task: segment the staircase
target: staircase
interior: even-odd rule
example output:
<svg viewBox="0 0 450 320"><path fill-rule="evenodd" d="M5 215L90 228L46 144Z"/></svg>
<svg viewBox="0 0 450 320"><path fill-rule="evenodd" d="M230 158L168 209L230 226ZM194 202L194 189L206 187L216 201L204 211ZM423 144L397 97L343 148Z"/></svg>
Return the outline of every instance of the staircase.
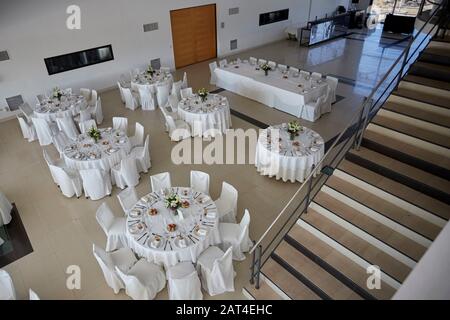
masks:
<svg viewBox="0 0 450 320"><path fill-rule="evenodd" d="M259 290L249 285L244 289L246 294L253 299L390 299L402 284L450 218L450 42L432 41L367 127L359 150L351 150L315 196L307 212L297 221L261 268L261 286ZM370 290L367 286L368 274L366 268L374 264L381 269L381 288Z"/></svg>

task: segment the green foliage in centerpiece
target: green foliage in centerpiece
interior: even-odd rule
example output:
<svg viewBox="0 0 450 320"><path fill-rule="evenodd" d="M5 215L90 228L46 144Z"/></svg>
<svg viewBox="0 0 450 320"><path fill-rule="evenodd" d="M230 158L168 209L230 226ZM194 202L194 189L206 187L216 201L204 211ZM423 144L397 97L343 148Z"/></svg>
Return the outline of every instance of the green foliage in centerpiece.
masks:
<svg viewBox="0 0 450 320"><path fill-rule="evenodd" d="M177 214L177 210L182 206L182 203L178 195L173 194L165 198L165 206L169 209L170 209L175 213L173 214Z"/></svg>
<svg viewBox="0 0 450 320"><path fill-rule="evenodd" d="M198 90L198 96L201 98L202 102L205 102L209 93L205 88L200 88L202 89Z"/></svg>
<svg viewBox="0 0 450 320"><path fill-rule="evenodd" d="M150 76L154 76L153 75L155 72L151 65L149 65L146 71L146 73L150 75Z"/></svg>
<svg viewBox="0 0 450 320"><path fill-rule="evenodd" d="M101 134L99 130L97 128L93 127L88 131L88 136L92 138L93 138L96 143L101 139Z"/></svg>
<svg viewBox="0 0 450 320"><path fill-rule="evenodd" d="M63 94L61 90L57 87L56 86L53 90L52 97L57 99L60 100L61 100L61 98Z"/></svg>
<svg viewBox="0 0 450 320"><path fill-rule="evenodd" d="M299 132L303 130L303 127L296 121L292 121L288 123L287 131L291 134L291 139L293 139L293 137L298 136Z"/></svg>
<svg viewBox="0 0 450 320"><path fill-rule="evenodd" d="M269 74L267 73L273 69L268 65L270 64L264 63L266 64L262 64L260 67L262 71L263 70L264 71L266 76Z"/></svg>

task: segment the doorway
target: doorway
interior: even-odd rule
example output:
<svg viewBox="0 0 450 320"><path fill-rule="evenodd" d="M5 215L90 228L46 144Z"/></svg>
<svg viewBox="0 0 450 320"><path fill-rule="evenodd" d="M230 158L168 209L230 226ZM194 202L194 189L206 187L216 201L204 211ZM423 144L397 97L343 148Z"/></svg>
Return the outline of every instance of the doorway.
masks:
<svg viewBox="0 0 450 320"><path fill-rule="evenodd" d="M217 54L216 27L216 4L207 5L170 11L174 55L176 68L180 68L186 66L196 63L216 58Z"/></svg>

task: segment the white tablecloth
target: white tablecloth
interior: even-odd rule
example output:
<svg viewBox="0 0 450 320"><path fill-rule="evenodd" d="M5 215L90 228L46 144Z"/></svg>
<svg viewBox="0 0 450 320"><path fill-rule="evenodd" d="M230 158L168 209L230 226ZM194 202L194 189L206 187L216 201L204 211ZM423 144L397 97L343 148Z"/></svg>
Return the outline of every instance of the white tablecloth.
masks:
<svg viewBox="0 0 450 320"><path fill-rule="evenodd" d="M303 182L311 172L312 165L316 165L324 155L324 142L321 136L309 128L303 127L303 131L291 141L290 135L283 124L271 127L262 131L258 140L255 159L255 165L261 174L271 177L276 177L277 180L281 179L285 182L290 181L293 183L297 181Z"/></svg>
<svg viewBox="0 0 450 320"><path fill-rule="evenodd" d="M209 94L205 103L196 95L193 96L187 99L183 99L179 102L178 109L179 117L190 125L193 136L203 136L209 130L216 129L222 133L226 133L226 130L231 127L231 119L228 101L225 97L219 95Z"/></svg>
<svg viewBox="0 0 450 320"><path fill-rule="evenodd" d="M74 95L68 95L66 96L62 96L61 101L54 99L50 99L46 101L41 104L37 104L34 114L36 117L44 119L48 122L55 122L57 116L69 116L67 117L76 116L79 112L87 107L87 103L86 99L82 96Z"/></svg>
<svg viewBox="0 0 450 320"><path fill-rule="evenodd" d="M150 194L141 199L128 214L127 223L127 236L130 247L140 256L152 262L168 267L176 265L180 261L191 261L195 263L199 255L209 246L219 244L221 240L218 225L219 221L216 206L210 197L189 188L173 188ZM182 201L188 201L190 208L181 208L181 214L175 215L172 210L166 208L164 200L166 195L177 194ZM170 232L167 228L169 224L176 224L176 231ZM149 215L152 208L157 210L156 215ZM205 230L206 235L196 231L197 228ZM142 227L139 232L133 232L138 225ZM154 241L159 237L159 243Z"/></svg>
<svg viewBox="0 0 450 320"><path fill-rule="evenodd" d="M64 157L66 165L70 168L80 170L97 168L109 171L111 167L118 163L129 154L131 148L131 144L128 138L124 132L119 131L110 128L106 129L99 129L102 138L96 143L92 138L88 137L87 133L79 135L79 136L76 142L66 147L64 151Z"/></svg>
<svg viewBox="0 0 450 320"><path fill-rule="evenodd" d="M316 100L321 96L326 94L328 85L324 80L315 81L300 75L296 77L288 73L285 74L278 70L270 71L268 76L261 70L255 70L260 67L241 62L243 63L231 64L221 68L216 68L215 71L217 78L217 86L246 97L255 100L268 106L285 112L293 115L297 117L301 116L302 107L308 102Z"/></svg>
<svg viewBox="0 0 450 320"><path fill-rule="evenodd" d="M144 88L149 89L152 93L156 94L156 85L163 84L168 82L173 83L173 78L172 74L156 71L152 76L144 72L137 75L131 80L131 90L138 92L138 88Z"/></svg>

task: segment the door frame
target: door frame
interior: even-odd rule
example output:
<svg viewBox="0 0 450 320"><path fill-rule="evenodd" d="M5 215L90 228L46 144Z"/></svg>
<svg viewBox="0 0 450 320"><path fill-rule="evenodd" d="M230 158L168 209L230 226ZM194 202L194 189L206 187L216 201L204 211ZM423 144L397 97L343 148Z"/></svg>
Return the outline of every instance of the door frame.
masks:
<svg viewBox="0 0 450 320"><path fill-rule="evenodd" d="M209 4L199 5L197 6L187 7L175 9L169 11L169 17L171 29L172 45L172 49L173 59L175 67L175 70L177 70L174 47L172 27L171 12L178 11L186 9L196 8L210 6L214 5L214 9L215 31L215 55L212 59L217 59L218 55L218 35L217 28L218 30L217 19L217 3L211 3ZM182 68L206 61L211 59L206 59L208 60L198 61L188 65L183 66Z"/></svg>

